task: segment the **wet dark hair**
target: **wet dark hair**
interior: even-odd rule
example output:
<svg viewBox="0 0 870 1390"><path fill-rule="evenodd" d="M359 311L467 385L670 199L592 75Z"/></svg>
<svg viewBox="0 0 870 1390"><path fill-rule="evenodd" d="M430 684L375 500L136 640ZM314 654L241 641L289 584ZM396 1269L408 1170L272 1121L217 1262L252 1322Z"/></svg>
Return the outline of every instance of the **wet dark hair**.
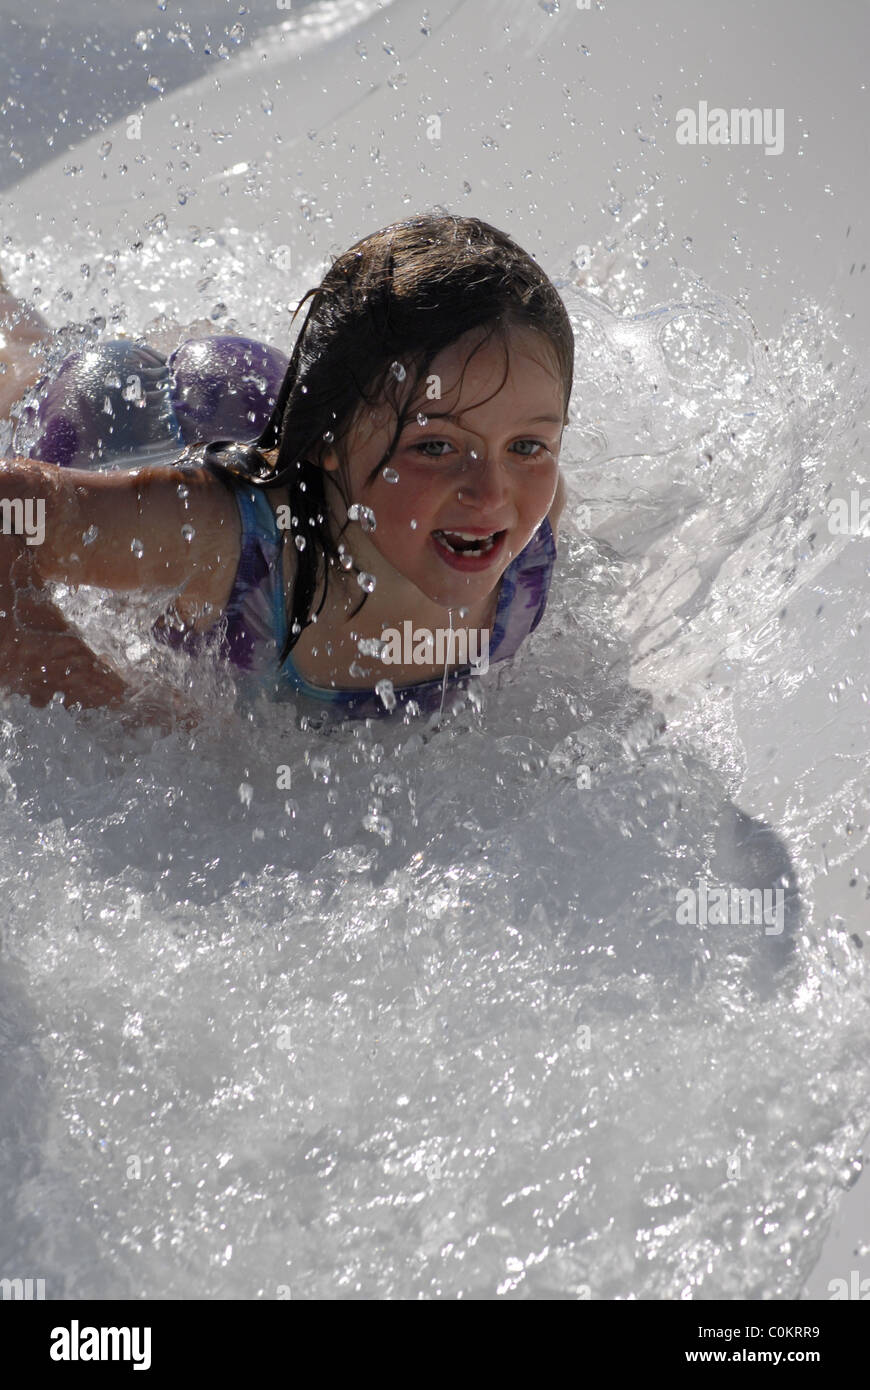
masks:
<svg viewBox="0 0 870 1390"><path fill-rule="evenodd" d="M387 451L369 475L369 484L390 461L411 414L403 403L413 402L434 358L472 328L485 333L468 360L497 334L505 349L505 382L509 369L507 334L514 327L540 331L553 349L563 385L566 422L573 380L574 338L568 314L557 291L533 259L502 232L476 218L448 215L420 215L391 225L359 241L336 259L318 287L306 291L293 317L311 300L269 422L252 446L221 441L209 445L204 456L209 467L229 485L243 477L249 485L265 489L287 486L297 566L288 618L288 638L279 660L282 665L309 622L322 557L325 584L318 615L326 599L329 567L343 562L330 534L325 483L329 477L347 507L348 441L361 406L376 408L386 402L396 410L396 429ZM333 448L340 462L336 473L322 469L322 459ZM260 451L279 448L274 468ZM439 416L426 407L427 418Z"/></svg>

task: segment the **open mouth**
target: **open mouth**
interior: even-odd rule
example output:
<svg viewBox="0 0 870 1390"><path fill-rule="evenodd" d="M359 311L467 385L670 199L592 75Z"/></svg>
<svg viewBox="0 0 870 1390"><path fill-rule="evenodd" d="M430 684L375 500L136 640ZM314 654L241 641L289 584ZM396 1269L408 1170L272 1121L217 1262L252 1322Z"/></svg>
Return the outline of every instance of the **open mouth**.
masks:
<svg viewBox="0 0 870 1390"><path fill-rule="evenodd" d="M483 555L494 549L506 532L498 531L487 536L474 536L469 533L441 530L437 530L432 533L447 549L456 554Z"/></svg>

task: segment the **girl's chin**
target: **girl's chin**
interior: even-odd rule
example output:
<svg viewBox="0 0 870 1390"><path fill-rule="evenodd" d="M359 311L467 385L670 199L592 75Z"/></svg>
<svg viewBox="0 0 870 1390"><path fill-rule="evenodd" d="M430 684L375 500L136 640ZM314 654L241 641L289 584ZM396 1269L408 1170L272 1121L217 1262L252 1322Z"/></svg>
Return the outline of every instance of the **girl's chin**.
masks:
<svg viewBox="0 0 870 1390"><path fill-rule="evenodd" d="M447 585L436 582L430 577L417 581L417 586L428 600L444 610L452 609L456 620L460 609L480 608L499 586L505 566L500 569L485 575L479 575Z"/></svg>
<svg viewBox="0 0 870 1390"><path fill-rule="evenodd" d="M481 604L498 585L513 556L506 544L506 532L497 546L492 548L499 552L493 560L487 555L476 557L470 566L455 565L443 559L432 536L428 536L423 548L389 563L396 572L409 582L430 602L444 609L470 608Z"/></svg>

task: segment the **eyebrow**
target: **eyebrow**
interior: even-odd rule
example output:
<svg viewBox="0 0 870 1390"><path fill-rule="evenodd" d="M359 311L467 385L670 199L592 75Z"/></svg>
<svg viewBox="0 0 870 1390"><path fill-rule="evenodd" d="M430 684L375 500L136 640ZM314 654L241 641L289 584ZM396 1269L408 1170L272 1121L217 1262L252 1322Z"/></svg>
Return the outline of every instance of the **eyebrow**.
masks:
<svg viewBox="0 0 870 1390"><path fill-rule="evenodd" d="M540 423L563 424L561 417L547 414L534 417L530 417L523 422L529 424ZM417 412L426 415L427 420L447 420L455 424L459 425L460 421L458 416L450 413L429 414L424 410ZM419 422L416 419L407 421L410 424Z"/></svg>

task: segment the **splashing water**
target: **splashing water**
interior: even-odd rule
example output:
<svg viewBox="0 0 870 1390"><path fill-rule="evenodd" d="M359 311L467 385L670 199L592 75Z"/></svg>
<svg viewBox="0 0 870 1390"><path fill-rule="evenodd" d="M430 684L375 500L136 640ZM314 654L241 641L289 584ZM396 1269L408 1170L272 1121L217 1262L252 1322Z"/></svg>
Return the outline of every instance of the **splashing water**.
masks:
<svg viewBox="0 0 870 1390"><path fill-rule="evenodd" d="M299 1297L796 1298L813 1264L834 1195L853 1179L850 1157L870 1120L863 1041L868 986L860 939L816 902L818 839L830 825L828 864L849 863L866 839L866 793L849 732L867 692L853 619L842 611L827 629L826 665L844 688L818 707L842 732L820 748L822 795L795 753L788 787L767 776L769 750L788 749L790 701L830 678L812 668L815 608L838 601L829 568L860 542L828 534L823 491L854 478L864 387L821 311L805 306L776 341L761 344L745 311L694 286L681 300L641 310L616 272L605 295L559 283L577 333L577 378L562 460L571 491L546 618L512 663L495 665L465 696L448 697L440 723L411 717L321 730L304 701L239 700L229 672L149 649L140 639L152 607L70 591L60 596L95 646L192 691L207 715L196 734L129 734L104 711L77 716L8 699L0 724L3 1094L2 1265L45 1276L49 1297ZM701 876L745 883L733 797L747 810L767 809L793 858L804 900L799 926L786 941L738 927L677 925L674 895ZM214 270L251 283L248 330L282 342L255 249L238 241ZM150 301L142 249L120 259L128 321ZM159 262L192 319L184 247L163 242ZM47 249L41 283L64 274ZM737 731L758 726L758 750Z"/></svg>

